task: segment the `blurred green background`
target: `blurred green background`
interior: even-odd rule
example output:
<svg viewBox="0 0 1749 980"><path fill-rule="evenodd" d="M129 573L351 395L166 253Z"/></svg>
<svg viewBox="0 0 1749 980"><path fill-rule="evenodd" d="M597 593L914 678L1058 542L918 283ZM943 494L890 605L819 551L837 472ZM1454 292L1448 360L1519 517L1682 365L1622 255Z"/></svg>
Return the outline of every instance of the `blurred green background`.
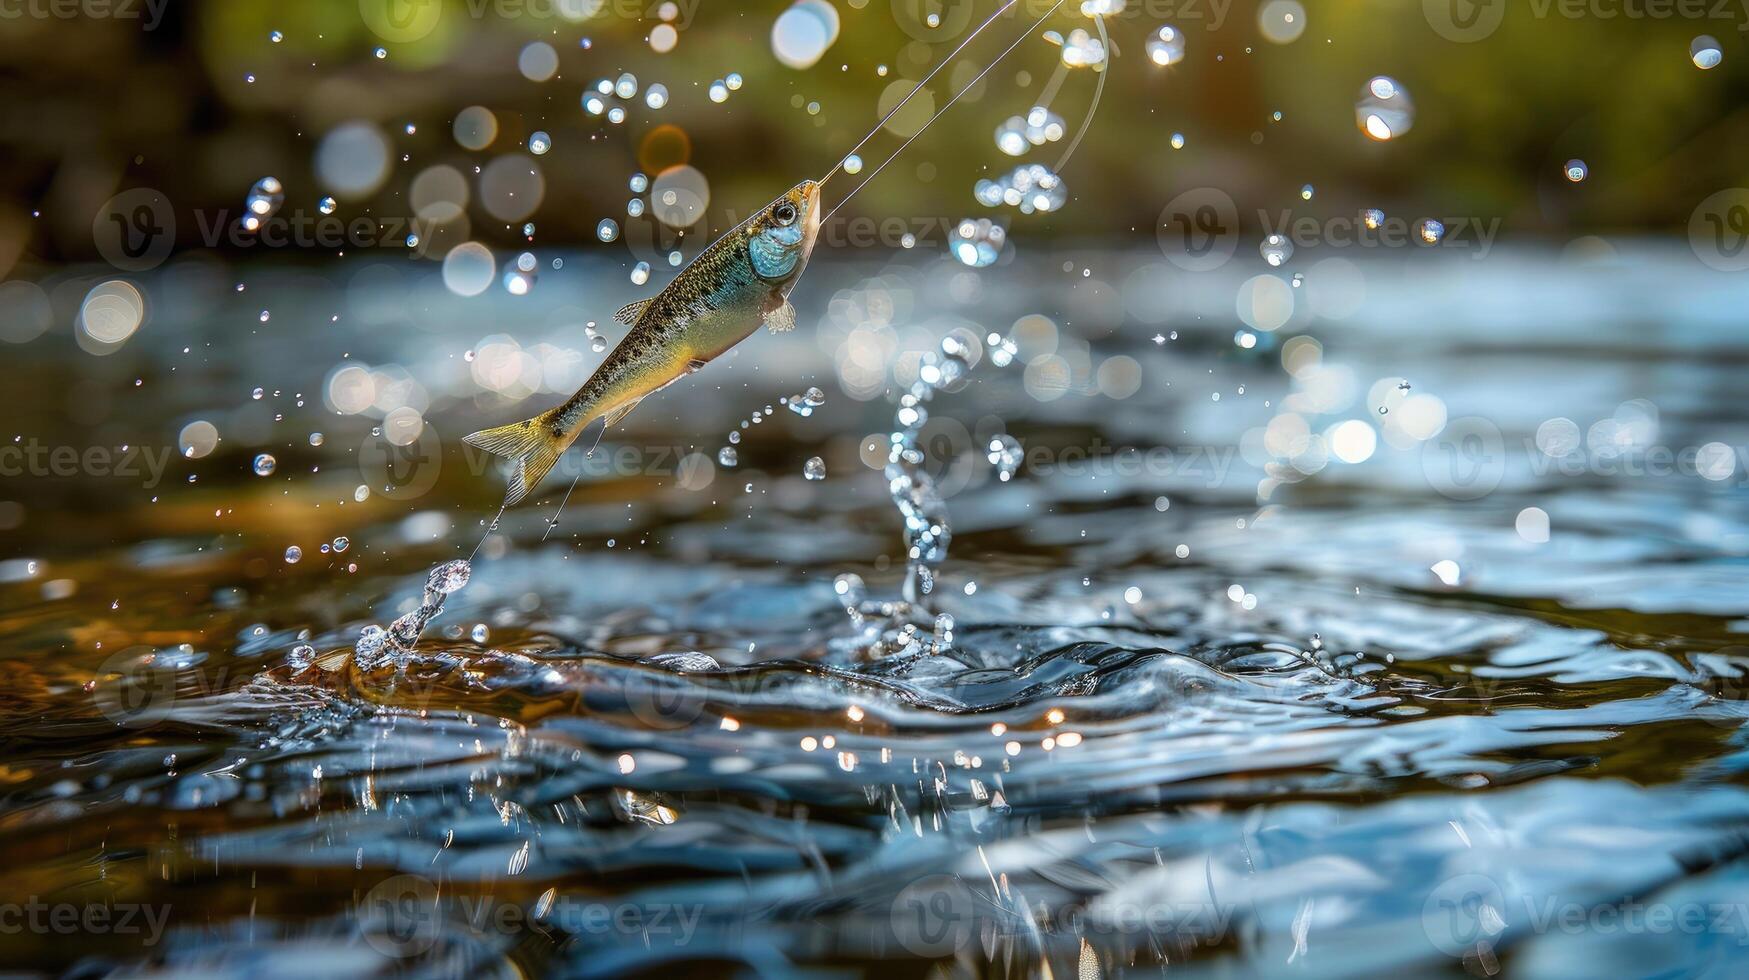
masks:
<svg viewBox="0 0 1749 980"><path fill-rule="evenodd" d="M798 71L773 56L772 27L789 0L687 0L671 9L678 42L662 54L650 42L663 13L659 0L83 0L12 0L0 16L1 277L21 264L95 259L91 219L114 193L137 186L163 191L178 211L239 209L251 184L269 174L285 183L288 207L313 212L326 190L312 165L321 137L347 121L369 121L390 140L390 169L377 188L341 202L343 216L409 214L409 184L424 168L446 163L467 174L547 131L543 198L532 216L544 242L590 241L602 216L624 217L628 177L656 126L677 126L690 141L685 157L711 181L713 226L759 205L802 177L822 174L870 128L887 87L921 76L997 4L914 0L834 0L842 29L817 64ZM1749 181L1743 2L1677 4L1652 17L1638 0L1470 5L1468 0L1353 0L1307 4L1305 32L1285 45L1266 38L1257 0L1131 0L1107 20L1116 52L1089 136L1064 171L1071 200L1060 212L1015 217L1015 232L1034 237L1152 237L1162 204L1184 188L1214 184L1235 197L1244 216L1266 207L1327 216L1375 206L1396 213L1500 218L1505 239L1629 232L1680 234L1702 197ZM1035 104L1061 54L1037 32L851 206L867 216L982 216L971 186L1020 162L996 150L994 128ZM1365 81L1382 73L1405 85L1416 106L1413 130L1384 144L1370 141L1355 124L1355 104ZM1027 0L931 86L938 102L990 60L1043 4ZM619 126L580 108L587 87L631 71L641 87ZM1051 104L1075 130L1092 102L1094 72L1069 70ZM499 133L485 150L464 149L452 134L459 111L476 104L492 111ZM1144 39L1168 21L1185 34L1186 58L1165 68L1148 59ZM1453 12L1499 17L1498 26L1476 41L1450 40L1435 22ZM534 82L518 69L519 54L539 40L558 54L554 77ZM520 224L477 213L467 236L491 244L522 240ZM1723 63L1704 72L1690 60L1691 41L1703 33L1718 38ZM1071 1L1045 25L1063 32L1092 26ZM710 84L736 71L746 83L721 104L708 97ZM1572 186L1561 174L1570 157L1588 162L1590 179ZM642 91L657 81L671 92L666 107L648 109ZM871 168L900 141L887 134L864 150ZM180 221L179 245L200 244L197 222ZM1024 157L1054 163L1063 143ZM944 19L939 30L919 28L931 9Z"/></svg>

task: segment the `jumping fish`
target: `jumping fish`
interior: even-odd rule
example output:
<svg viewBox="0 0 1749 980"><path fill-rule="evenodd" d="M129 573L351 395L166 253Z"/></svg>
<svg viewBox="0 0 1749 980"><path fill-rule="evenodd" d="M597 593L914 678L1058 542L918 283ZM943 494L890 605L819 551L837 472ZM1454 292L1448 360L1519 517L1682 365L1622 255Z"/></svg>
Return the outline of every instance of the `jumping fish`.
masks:
<svg viewBox="0 0 1749 980"><path fill-rule="evenodd" d="M755 332L762 323L775 333L794 329L797 316L787 297L808 263L821 224L820 191L823 181L804 180L710 245L653 298L628 304L614 318L632 328L585 383L565 403L532 418L471 433L464 442L514 462L504 506L516 506L540 483L589 423L601 417L609 427L624 419L643 398L696 371Z"/></svg>
<svg viewBox="0 0 1749 980"><path fill-rule="evenodd" d="M794 329L797 316L787 297L806 267L822 223L821 188L920 91L978 37L1019 2L1007 0L890 110L863 139L820 180L803 180L708 247L653 298L626 305L614 317L631 328L586 383L562 404L533 418L468 434L463 442L513 462L504 502L506 509L523 501L554 467L563 454L593 420L604 419L604 427L618 424L647 396L696 371L754 333L762 323L777 333ZM943 105L885 161L832 210L836 211L898 157L958 100L1010 55L1027 35L1025 31L993 61ZM1057 11L1067 0L1058 0L1029 24L1028 32Z"/></svg>

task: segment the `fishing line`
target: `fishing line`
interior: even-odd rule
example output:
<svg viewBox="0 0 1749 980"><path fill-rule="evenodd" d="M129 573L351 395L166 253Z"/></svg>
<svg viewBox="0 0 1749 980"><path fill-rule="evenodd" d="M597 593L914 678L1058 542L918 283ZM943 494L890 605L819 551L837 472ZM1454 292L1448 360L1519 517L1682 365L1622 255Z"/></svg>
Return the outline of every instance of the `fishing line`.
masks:
<svg viewBox="0 0 1749 980"><path fill-rule="evenodd" d="M1019 0L1008 0L966 38L889 111L865 137L841 157L839 161L818 183L823 185L843 167L845 161L859 150L878 134L893 117L944 68L953 62L961 52L987 28L1016 4Z"/></svg>
<svg viewBox="0 0 1749 980"><path fill-rule="evenodd" d="M581 468L561 501L558 509L548 522L547 529L541 540L545 541L557 526L570 497L580 481L582 474ZM597 433L593 442L583 455L585 459L591 458L594 452L604 437L607 426L605 422Z"/></svg>
<svg viewBox="0 0 1749 980"><path fill-rule="evenodd" d="M894 161L937 120L943 116L959 99L972 89L1022 43L1028 38L1036 27L1055 12L1067 0L1057 0L1049 10L1035 21L988 66L949 99L925 125L903 143L891 156L878 167L842 201L829 212L823 220L828 220L863 188L873 181L878 174Z"/></svg>
<svg viewBox="0 0 1749 980"><path fill-rule="evenodd" d="M569 499L583 475L581 470L574 479L557 510L547 523L547 529L541 540L545 542L557 525ZM500 522L507 509L506 505L501 505L493 519L487 525L486 530L471 552L467 560L471 564L477 555L480 549L493 532L497 530ZM585 458L591 457L602 440L607 427L603 425L589 449L583 454Z"/></svg>
<svg viewBox="0 0 1749 980"><path fill-rule="evenodd" d="M470 565L487 539L496 529L506 510L506 505L501 505L496 515L488 524L485 532L470 554L467 560Z"/></svg>

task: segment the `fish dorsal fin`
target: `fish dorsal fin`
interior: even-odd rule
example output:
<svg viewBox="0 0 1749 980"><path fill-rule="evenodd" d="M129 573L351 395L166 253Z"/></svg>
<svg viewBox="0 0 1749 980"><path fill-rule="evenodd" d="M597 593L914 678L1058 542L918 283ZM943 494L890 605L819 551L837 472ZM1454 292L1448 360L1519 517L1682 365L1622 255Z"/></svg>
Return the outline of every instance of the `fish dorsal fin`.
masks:
<svg viewBox="0 0 1749 980"><path fill-rule="evenodd" d="M615 320L629 326L634 324L643 311L654 300L650 299L645 299L628 304L617 311L614 315Z"/></svg>
<svg viewBox="0 0 1749 980"><path fill-rule="evenodd" d="M772 333L784 333L793 330L796 326L796 310L787 300L779 307L765 315L765 324Z"/></svg>

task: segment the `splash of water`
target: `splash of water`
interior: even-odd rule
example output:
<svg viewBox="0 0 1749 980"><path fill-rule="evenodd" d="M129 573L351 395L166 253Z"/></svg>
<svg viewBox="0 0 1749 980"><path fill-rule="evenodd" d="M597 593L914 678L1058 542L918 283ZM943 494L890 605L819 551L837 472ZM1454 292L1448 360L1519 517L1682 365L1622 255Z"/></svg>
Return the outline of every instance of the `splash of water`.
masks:
<svg viewBox="0 0 1749 980"><path fill-rule="evenodd" d="M901 515L907 548L908 567L904 593L909 602L919 602L934 589L935 569L945 561L952 536L946 505L925 465L925 454L918 441L928 420L927 405L938 391L957 387L970 372L970 364L962 354L962 341L956 337L943 342L942 354L927 353L921 362L918 379L900 399L885 470L890 495Z"/></svg>
<svg viewBox="0 0 1749 980"><path fill-rule="evenodd" d="M419 608L395 620L387 630L373 624L365 626L354 646L354 662L361 671L374 669L390 658L397 667L402 667L429 622L440 613L448 596L459 591L467 585L471 577L472 567L468 560L457 559L443 563L433 568L429 574Z"/></svg>

